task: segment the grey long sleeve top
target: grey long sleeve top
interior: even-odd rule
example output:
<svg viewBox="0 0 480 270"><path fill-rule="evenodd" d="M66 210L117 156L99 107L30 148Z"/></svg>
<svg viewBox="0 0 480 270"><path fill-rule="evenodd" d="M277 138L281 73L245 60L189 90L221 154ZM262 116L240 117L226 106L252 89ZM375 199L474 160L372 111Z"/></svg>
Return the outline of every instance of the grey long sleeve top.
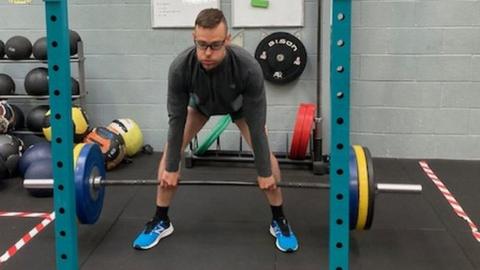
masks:
<svg viewBox="0 0 480 270"><path fill-rule="evenodd" d="M187 108L190 97L194 99L200 112L208 116L232 113L241 111L249 128L255 160L255 165L259 176L271 176L270 151L265 131L266 113L266 100L263 75L261 68L258 63L247 51L240 47L234 45L227 47L226 56L220 64L212 70L206 72L197 59L195 47L190 48L179 54L170 66L168 78L168 87L167 108L169 120L168 145L166 171L173 172L178 170L181 153L181 148L187 113Z"/></svg>

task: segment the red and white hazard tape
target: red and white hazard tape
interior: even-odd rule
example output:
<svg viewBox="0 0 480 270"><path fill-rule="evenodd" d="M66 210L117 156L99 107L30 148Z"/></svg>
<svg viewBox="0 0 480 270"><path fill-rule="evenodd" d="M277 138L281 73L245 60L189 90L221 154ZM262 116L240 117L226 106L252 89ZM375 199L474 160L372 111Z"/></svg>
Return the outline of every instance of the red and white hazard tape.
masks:
<svg viewBox="0 0 480 270"><path fill-rule="evenodd" d="M0 265L5 262L10 258L15 255L18 251L49 224L55 219L55 214L53 211L30 231L23 236L23 237L7 250L4 254L0 256Z"/></svg>
<svg viewBox="0 0 480 270"><path fill-rule="evenodd" d="M0 211L0 217L12 217L31 218L37 218L35 217L47 218L50 214L51 213L47 213L23 212L4 212Z"/></svg>
<svg viewBox="0 0 480 270"><path fill-rule="evenodd" d="M440 180L429 166L427 162L421 160L419 163L423 170L427 175L433 182L444 196L451 206L456 214L462 218L467 222L471 229L473 235L476 240L480 243L480 233L477 227L469 217L455 198L441 180Z"/></svg>

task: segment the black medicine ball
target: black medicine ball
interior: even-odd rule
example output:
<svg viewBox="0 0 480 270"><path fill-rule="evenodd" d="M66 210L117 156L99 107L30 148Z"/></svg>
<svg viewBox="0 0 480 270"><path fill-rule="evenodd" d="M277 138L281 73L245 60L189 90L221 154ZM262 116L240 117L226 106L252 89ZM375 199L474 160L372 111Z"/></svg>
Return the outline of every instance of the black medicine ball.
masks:
<svg viewBox="0 0 480 270"><path fill-rule="evenodd" d="M13 95L15 91L15 83L12 78L8 75L3 73L0 73L0 95Z"/></svg>
<svg viewBox="0 0 480 270"><path fill-rule="evenodd" d="M16 130L20 130L24 128L25 126L25 117L23 112L17 105L11 104L10 105L13 109L14 110L15 118L13 125L13 128Z"/></svg>
<svg viewBox="0 0 480 270"><path fill-rule="evenodd" d="M7 40L7 41L5 45L5 53L9 59L16 60L29 59L31 54L32 54L32 45L30 41L25 37L21 36L15 36Z"/></svg>
<svg viewBox="0 0 480 270"><path fill-rule="evenodd" d="M76 31L72 30L69 31L70 50L70 55L76 55L78 52L78 42L81 41L81 37L80 36Z"/></svg>
<svg viewBox="0 0 480 270"><path fill-rule="evenodd" d="M46 37L40 37L33 45L33 55L36 59L41 60L46 60L47 58L47 41Z"/></svg>
<svg viewBox="0 0 480 270"><path fill-rule="evenodd" d="M5 45L3 41L1 39L0 42L0 58L3 58L5 53Z"/></svg>
<svg viewBox="0 0 480 270"><path fill-rule="evenodd" d="M22 141L18 138L11 135L7 135L3 134L5 135L0 135L0 157L8 170L10 176L14 176L17 170L17 165L23 150L24 145Z"/></svg>
<svg viewBox="0 0 480 270"><path fill-rule="evenodd" d="M25 78L24 83L25 89L28 94L31 95L37 96L42 95L48 95L48 69L44 67L37 67L28 72Z"/></svg>
<svg viewBox="0 0 480 270"><path fill-rule="evenodd" d="M79 83L77 80L72 77L71 80L71 89L72 95L78 95L80 94L80 90Z"/></svg>
<svg viewBox="0 0 480 270"><path fill-rule="evenodd" d="M37 132L42 132L43 125L45 117L45 115L49 110L50 109L48 105L41 105L34 107L27 115L26 123L27 127L30 131Z"/></svg>

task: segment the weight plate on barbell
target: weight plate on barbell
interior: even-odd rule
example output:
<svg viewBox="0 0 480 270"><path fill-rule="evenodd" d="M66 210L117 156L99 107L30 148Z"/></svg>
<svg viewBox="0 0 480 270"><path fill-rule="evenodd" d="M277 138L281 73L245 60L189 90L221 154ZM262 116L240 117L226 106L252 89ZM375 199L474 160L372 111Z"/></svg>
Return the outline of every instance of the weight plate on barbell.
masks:
<svg viewBox="0 0 480 270"><path fill-rule="evenodd" d="M300 40L292 34L285 32L275 32L262 39L255 50L255 57L262 68L265 79L274 83L284 84L294 80L300 76L304 70L306 65L307 57L306 49Z"/></svg>
<svg viewBox="0 0 480 270"><path fill-rule="evenodd" d="M367 230L371 228L373 221L376 190L376 186L374 172L373 163L369 149L367 147L363 147L364 152L367 165L368 178L369 188L369 198L368 213L365 225L365 230Z"/></svg>
<svg viewBox="0 0 480 270"><path fill-rule="evenodd" d="M77 217L81 224L94 224L98 219L102 210L105 191L105 187L103 186L94 187L93 180L96 177L101 177L101 179L105 179L106 175L105 170L105 163L103 155L100 148L97 144L85 144L80 151L75 169L75 193Z"/></svg>
<svg viewBox="0 0 480 270"><path fill-rule="evenodd" d="M352 145L355 152L357 162L358 176L359 200L359 205L358 218L356 228L358 230L364 230L368 214L369 200L369 190L368 177L367 164L365 159L365 155L361 146L357 145Z"/></svg>
<svg viewBox="0 0 480 270"><path fill-rule="evenodd" d="M350 178L349 185L349 218L350 230L355 229L357 223L358 215L358 202L359 204L358 197L358 181L357 162L353 148L350 148L349 161L349 173Z"/></svg>

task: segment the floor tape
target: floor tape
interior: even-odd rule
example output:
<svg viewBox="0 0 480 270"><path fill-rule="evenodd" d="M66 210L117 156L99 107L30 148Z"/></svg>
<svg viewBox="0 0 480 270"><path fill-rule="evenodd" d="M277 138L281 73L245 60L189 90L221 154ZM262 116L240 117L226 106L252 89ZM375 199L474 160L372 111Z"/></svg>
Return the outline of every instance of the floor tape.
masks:
<svg viewBox="0 0 480 270"><path fill-rule="evenodd" d="M437 187L446 199L453 209L456 214L467 222L471 229L473 235L476 240L480 243L480 233L477 227L466 213L458 202L448 189L441 180L440 180L429 166L427 162L423 161L419 161L420 166L426 174L433 182Z"/></svg>
<svg viewBox="0 0 480 270"><path fill-rule="evenodd" d="M50 214L51 213L37 212L4 212L0 211L0 217L12 217L31 218L47 218Z"/></svg>
<svg viewBox="0 0 480 270"><path fill-rule="evenodd" d="M27 233L18 241L12 246L2 255L0 257L0 265L5 262L13 256L24 246L34 237L47 226L55 219L55 214L53 211L31 230Z"/></svg>

